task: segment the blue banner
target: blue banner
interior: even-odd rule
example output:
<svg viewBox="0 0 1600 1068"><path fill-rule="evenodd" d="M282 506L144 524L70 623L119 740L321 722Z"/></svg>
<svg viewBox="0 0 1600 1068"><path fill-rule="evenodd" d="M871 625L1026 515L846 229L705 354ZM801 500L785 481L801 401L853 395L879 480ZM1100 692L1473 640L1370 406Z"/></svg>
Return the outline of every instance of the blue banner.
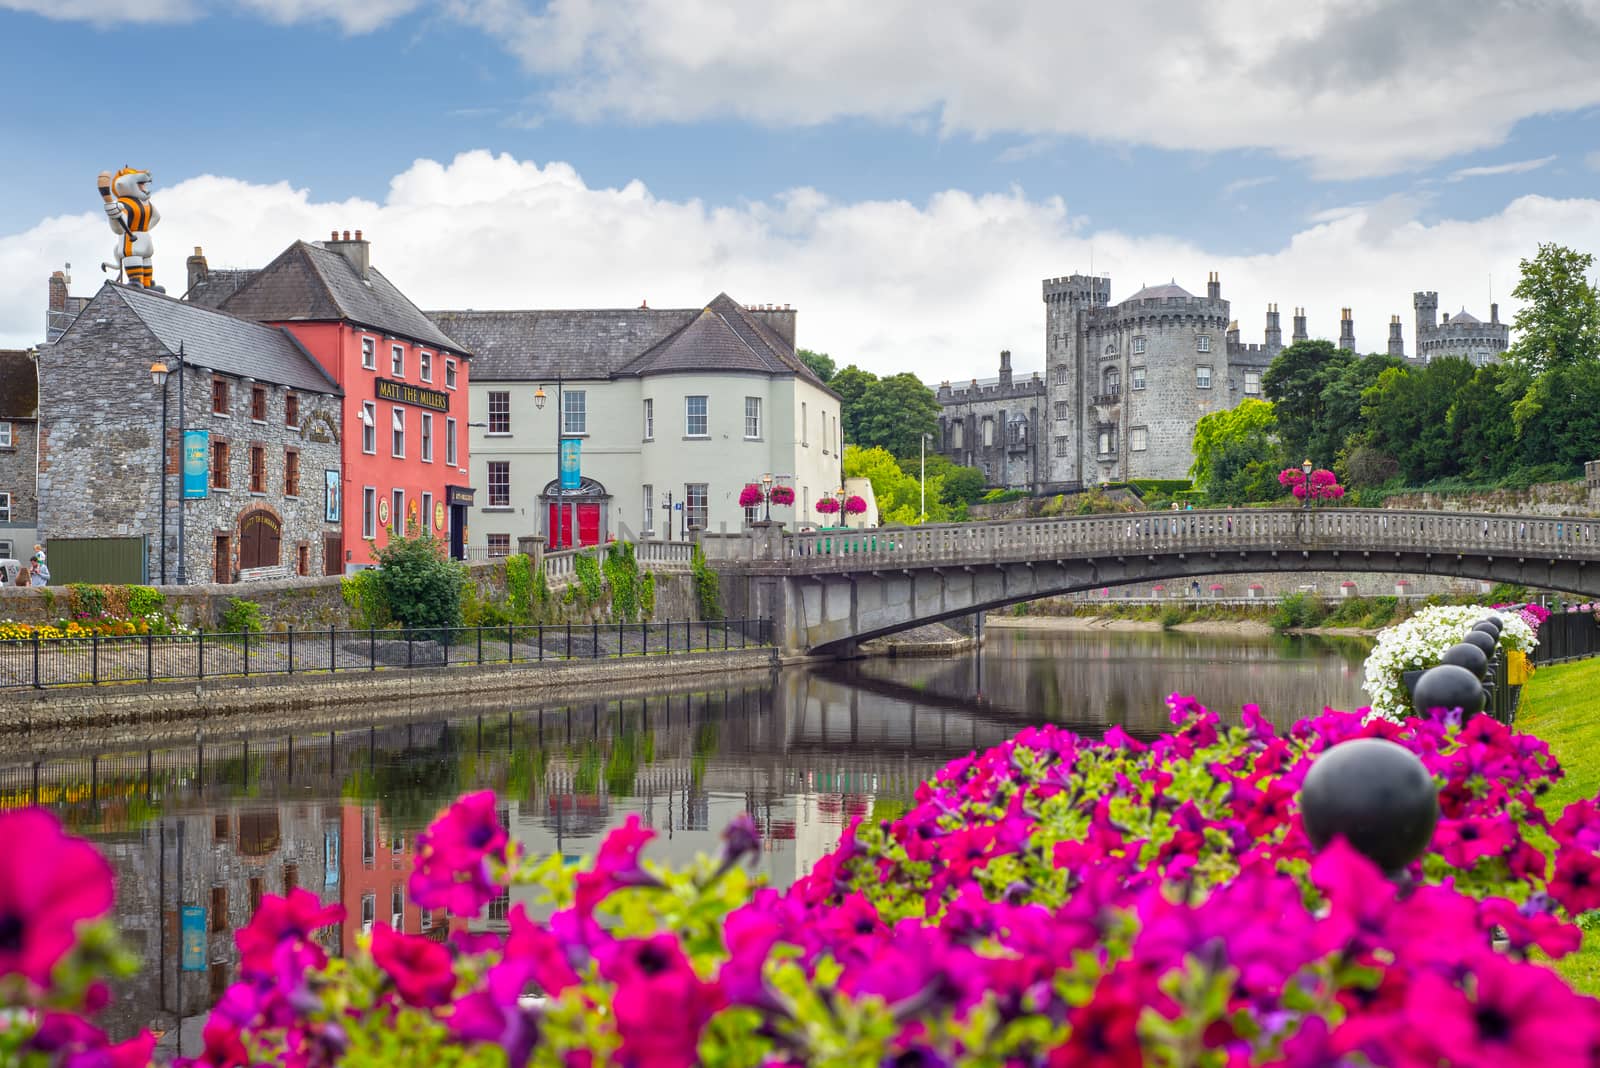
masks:
<svg viewBox="0 0 1600 1068"><path fill-rule="evenodd" d="M560 443L560 489L565 490L577 490L581 482L580 457L581 439L563 439Z"/></svg>
<svg viewBox="0 0 1600 1068"><path fill-rule="evenodd" d="M206 910L199 906L182 906L181 911L181 928L182 970L188 972L205 971L207 967Z"/></svg>
<svg viewBox="0 0 1600 1068"><path fill-rule="evenodd" d="M209 430L201 429L184 430L182 456L182 499L205 499L208 495L210 449L209 444Z"/></svg>
<svg viewBox="0 0 1600 1068"><path fill-rule="evenodd" d="M338 829L331 829L325 833L325 876L324 883L325 887L335 887L339 885L340 877L340 833Z"/></svg>

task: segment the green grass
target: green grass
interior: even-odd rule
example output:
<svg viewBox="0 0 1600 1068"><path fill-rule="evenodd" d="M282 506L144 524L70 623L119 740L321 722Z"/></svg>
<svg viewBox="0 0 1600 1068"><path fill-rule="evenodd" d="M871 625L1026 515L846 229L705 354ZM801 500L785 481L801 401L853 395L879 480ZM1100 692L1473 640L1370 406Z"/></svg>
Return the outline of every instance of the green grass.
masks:
<svg viewBox="0 0 1600 1068"><path fill-rule="evenodd" d="M1536 735L1547 742L1566 774L1542 800L1545 810L1554 820L1570 802L1600 793L1600 658L1539 668L1524 688L1516 725L1518 730ZM1600 997L1600 929L1586 930L1581 949L1555 964L1558 971L1578 993Z"/></svg>

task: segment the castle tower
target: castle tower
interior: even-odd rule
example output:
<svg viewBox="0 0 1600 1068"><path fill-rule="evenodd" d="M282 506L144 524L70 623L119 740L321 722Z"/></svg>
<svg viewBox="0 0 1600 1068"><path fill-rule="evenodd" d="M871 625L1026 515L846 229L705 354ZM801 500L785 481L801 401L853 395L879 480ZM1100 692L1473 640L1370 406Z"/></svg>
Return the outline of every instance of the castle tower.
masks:
<svg viewBox="0 0 1600 1068"><path fill-rule="evenodd" d="M1217 272L1212 272L1208 275L1207 294L1208 299L1213 300L1221 300L1221 295L1220 274Z"/></svg>
<svg viewBox="0 0 1600 1068"><path fill-rule="evenodd" d="M1011 354L1009 350L1002 350L1000 354L999 377L999 385L1002 390L1007 390L1011 388L1012 382Z"/></svg>
<svg viewBox="0 0 1600 1068"><path fill-rule="evenodd" d="M1308 340L1307 318L1303 307L1297 307L1294 311L1291 343L1298 343Z"/></svg>
<svg viewBox="0 0 1600 1068"><path fill-rule="evenodd" d="M1416 354L1419 359L1424 358L1429 348L1428 342L1432 340L1437 328L1437 319L1438 297L1437 292L1419 292L1414 292Z"/></svg>
<svg viewBox="0 0 1600 1068"><path fill-rule="evenodd" d="M1268 351L1275 352L1282 349L1282 334L1278 307L1275 303L1268 305L1266 316L1265 344Z"/></svg>
<svg viewBox="0 0 1600 1068"><path fill-rule="evenodd" d="M1392 315L1389 329L1388 354L1393 357L1401 358L1405 356L1400 315Z"/></svg>
<svg viewBox="0 0 1600 1068"><path fill-rule="evenodd" d="M1045 354L1049 413L1053 416L1046 425L1048 444L1041 442L1041 451L1048 447L1046 483L1083 483L1084 463L1081 447L1090 396L1094 395L1094 354L1087 351L1086 328L1090 315L1109 306L1111 279L1075 274L1042 280L1042 297L1046 307L1046 335Z"/></svg>
<svg viewBox="0 0 1600 1068"><path fill-rule="evenodd" d="M1341 316L1340 335L1337 348L1351 352L1355 352L1355 343L1352 313L1352 309L1346 307L1341 310Z"/></svg>

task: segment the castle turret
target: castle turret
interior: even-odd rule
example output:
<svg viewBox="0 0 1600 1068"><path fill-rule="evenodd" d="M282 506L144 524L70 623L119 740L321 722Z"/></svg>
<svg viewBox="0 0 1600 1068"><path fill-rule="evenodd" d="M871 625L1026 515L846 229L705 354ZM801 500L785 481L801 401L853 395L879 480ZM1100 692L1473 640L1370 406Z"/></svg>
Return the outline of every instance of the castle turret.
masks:
<svg viewBox="0 0 1600 1068"><path fill-rule="evenodd" d="M1225 339L1230 351L1240 348L1240 328L1238 322L1236 321L1230 321L1226 329Z"/></svg>
<svg viewBox="0 0 1600 1068"><path fill-rule="evenodd" d="M1413 301L1415 312L1415 335L1417 355L1421 359L1428 351L1427 342L1431 341L1437 326L1437 317L1438 297L1437 292L1419 292L1414 292Z"/></svg>
<svg viewBox="0 0 1600 1068"><path fill-rule="evenodd" d="M1298 343L1308 340L1307 318L1303 307L1297 307L1294 312L1291 343Z"/></svg>
<svg viewBox="0 0 1600 1068"><path fill-rule="evenodd" d="M1002 350L1000 354L999 379L999 385L1002 390L1009 390L1012 384L1011 354L1009 350Z"/></svg>
<svg viewBox="0 0 1600 1068"><path fill-rule="evenodd" d="M1400 316L1392 315L1389 329L1388 354L1393 357L1404 358L1405 354L1402 333L1402 326Z"/></svg>
<svg viewBox="0 0 1600 1068"><path fill-rule="evenodd" d="M1351 352L1355 352L1355 343L1352 313L1352 309L1346 307L1341 310L1341 317L1340 334L1338 342L1338 348Z"/></svg>
<svg viewBox="0 0 1600 1068"><path fill-rule="evenodd" d="M1266 316L1265 342L1266 348L1270 351L1277 351L1282 349L1282 334L1278 307L1275 303L1268 305Z"/></svg>
<svg viewBox="0 0 1600 1068"><path fill-rule="evenodd" d="M1217 272L1212 272L1208 275L1207 294L1208 299L1215 300L1221 300L1221 295L1220 274Z"/></svg>
<svg viewBox="0 0 1600 1068"><path fill-rule="evenodd" d="M1490 308L1491 315L1490 320L1490 324L1498 325L1500 321L1498 315L1498 303L1491 303Z"/></svg>

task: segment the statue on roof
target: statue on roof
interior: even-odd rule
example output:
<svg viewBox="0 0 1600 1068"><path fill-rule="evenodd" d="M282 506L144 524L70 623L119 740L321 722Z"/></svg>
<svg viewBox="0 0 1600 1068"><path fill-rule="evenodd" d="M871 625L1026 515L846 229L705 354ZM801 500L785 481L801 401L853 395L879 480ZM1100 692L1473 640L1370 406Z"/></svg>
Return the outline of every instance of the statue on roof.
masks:
<svg viewBox="0 0 1600 1068"><path fill-rule="evenodd" d="M149 231L159 222L160 216L150 199L151 175L146 171L125 167L113 175L109 172L100 172L97 184L112 231L118 238L111 262L102 264L103 271L116 267L119 282L125 277L129 283L164 291L154 285L152 259L153 247Z"/></svg>

